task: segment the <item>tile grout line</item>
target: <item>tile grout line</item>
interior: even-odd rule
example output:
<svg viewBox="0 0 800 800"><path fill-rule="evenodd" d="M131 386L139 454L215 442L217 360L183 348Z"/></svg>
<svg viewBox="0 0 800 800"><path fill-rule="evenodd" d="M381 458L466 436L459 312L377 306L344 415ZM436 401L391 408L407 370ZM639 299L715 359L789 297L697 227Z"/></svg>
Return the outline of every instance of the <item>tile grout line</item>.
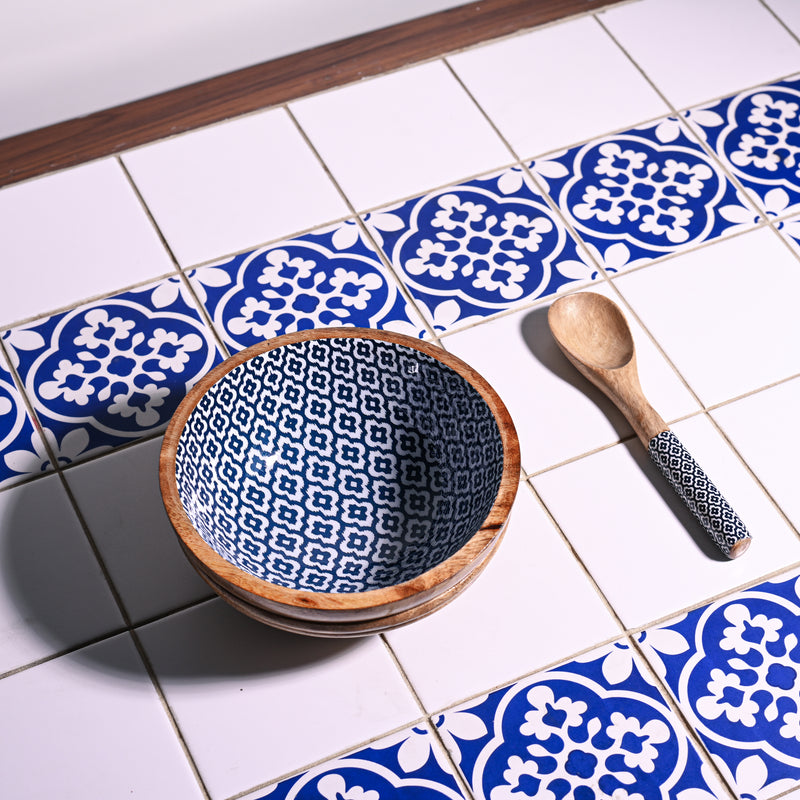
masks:
<svg viewBox="0 0 800 800"><path fill-rule="evenodd" d="M671 612L664 616L627 630L628 634L635 635L669 623L682 615L705 607L724 599L734 597L738 594L779 578L792 575L800 570L800 560L783 566L753 578L743 583L721 591L714 595L696 602L684 608Z"/></svg>
<svg viewBox="0 0 800 800"><path fill-rule="evenodd" d="M37 475L33 474L29 475L28 479L17 481L5 488L9 489L31 481L61 471L57 455L53 450L50 443L44 433L44 428L20 376L17 366L12 358L6 344L0 335L0 351L7 365L15 387L22 401L25 410L34 427L34 437L38 437L51 463L53 472L41 472ZM35 447L32 440L30 446Z"/></svg>
<svg viewBox="0 0 800 800"><path fill-rule="evenodd" d="M490 115L483 107L445 57L444 62L454 78L513 157L517 160L511 168L519 167L524 175L531 179L545 204L580 246L578 255L582 249L596 270L598 276L607 279L607 274L602 265L598 263L582 238L578 235L571 223L562 212L548 191L544 190L542 184L530 167L530 163L536 159L522 159L503 134L498 126ZM588 12L585 16L592 16ZM476 326L481 323L477 321Z"/></svg>
<svg viewBox="0 0 800 800"><path fill-rule="evenodd" d="M18 673L23 672L62 657L77 653L86 648L105 641L149 624L160 621L179 613L216 599L218 595L210 595L169 610L161 614L158 614L134 624L130 628L123 626L114 629L42 657L26 663L0 674L0 680Z"/></svg>
<svg viewBox="0 0 800 800"><path fill-rule="evenodd" d="M435 714L431 714L427 709L396 653L383 632L380 636L386 650L418 706L425 716L425 720L432 736L436 739L453 769L453 774L458 785L467 800L474 800L473 795L467 780L443 740L434 720Z"/></svg>
<svg viewBox="0 0 800 800"><path fill-rule="evenodd" d="M184 281L188 281L187 280L181 268L179 267L178 266L178 270L183 277L184 277ZM489 321L487 320L482 320L478 323L476 323L476 325L481 324L486 321ZM731 592L727 592L722 596L728 596L730 593ZM538 498L538 494L535 491L535 489L533 489L534 493ZM139 443L138 441L136 442L131 443L131 445ZM650 265L642 265L644 266L640 268L644 268ZM27 402L27 397L26 395L22 395L25 397L25 398ZM356 219L361 219L357 216L359 215L356 215ZM379 249L378 252L381 253L383 252ZM712 241L718 241L718 239L716 239ZM327 759L323 759L323 763L325 760L329 760ZM701 413L705 413L703 412L698 412L698 414ZM202 308L202 304L200 304L201 309ZM579 456L582 457L583 457L587 454L584 454L584 456ZM212 326L212 330L216 330L213 328ZM101 455L106 455L106 453L105 453ZM63 480L63 476L62 478L62 482L64 482ZM759 579L759 582L761 582L761 579ZM731 401L725 401L728 402L733 402ZM702 246L704 245L700 245L698 247ZM125 445L126 447L130 445ZM562 533L562 538L563 536L563 531ZM494 317L490 318L493 319L494 319ZM754 390L757 391L761 391L759 390ZM704 243L702 244L706 244L708 243ZM607 278L607 280L611 280L609 279ZM16 373L14 373L15 375L16 377ZM542 502L541 500L540 498L540 502ZM537 670L537 672L539 671L541 670ZM654 340L653 340L654 342L656 341ZM670 364L672 363L670 362L669 362ZM578 557L576 556L575 556L576 558ZM272 783L272 782L273 781L269 782ZM150 282L149 280L148 283ZM508 312L511 313L513 312ZM424 315L423 318L424 320ZM789 379L784 379L787 380Z"/></svg>
<svg viewBox="0 0 800 800"><path fill-rule="evenodd" d="M209 800L209 794L175 716L169 704L136 630L120 592L117 588L109 569L97 545L85 518L65 476L59 472L60 480L101 570L126 628L125 632L129 634L147 674L180 745L203 794Z"/></svg>
<svg viewBox="0 0 800 800"><path fill-rule="evenodd" d="M64 648L53 653L46 655L12 668L0 674L0 680L6 679L64 657L76 654L85 649L92 646L109 640L115 637L129 632L127 628L123 625L112 630L88 639L82 641L72 646Z"/></svg>
<svg viewBox="0 0 800 800"><path fill-rule="evenodd" d="M201 303L190 281L180 264L164 233L158 223L122 158L123 154L119 154L116 159L138 201L151 224L155 232L173 264L177 276L180 280L184 290L188 292L202 320L212 333L217 345L224 357L231 355L221 335L216 329L203 303Z"/></svg>
<svg viewBox="0 0 800 800"><path fill-rule="evenodd" d="M655 93L665 104L669 108L674 112L674 106L662 92L639 63L622 45L600 18L603 9L591 12L591 15L595 21L619 50L622 53Z"/></svg>
<svg viewBox="0 0 800 800"><path fill-rule="evenodd" d="M538 675L547 673L575 660L587 654L625 639L625 633L621 631L618 635L591 644L569 654L537 666L532 669L517 676L451 702L435 711L432 716L435 716L457 710L468 703L472 703L494 692L507 689L518 683L532 678Z"/></svg>
<svg viewBox="0 0 800 800"><path fill-rule="evenodd" d="M427 317L418 306L409 289L400 277L381 246L380 247L362 217L370 212L358 212L350 200L304 129L287 104L286 112L297 130L347 207L351 215L344 220L353 219L362 235L373 249L379 261L388 271L388 276L392 278L394 283L401 295L423 323L435 344L440 344L435 329L429 322Z"/></svg>
<svg viewBox="0 0 800 800"><path fill-rule="evenodd" d="M331 754L317 759L305 765L292 769L286 773L240 791L225 798L225 800L237 800L251 793L273 787L286 780L301 776L315 768L340 759L346 758L359 750L367 747L383 739L403 732L421 723L427 723L427 718L422 716L387 731L382 732Z"/></svg>
<svg viewBox="0 0 800 800"><path fill-rule="evenodd" d="M731 800L736 800L735 792L723 775L712 754L701 739L697 730L690 722L668 685L663 681L653 668L637 639L633 636L629 636L628 640L632 650L640 656L639 660L654 686L657 688L665 704L672 712L687 738L694 746L703 763L710 768Z"/></svg>
<svg viewBox="0 0 800 800"><path fill-rule="evenodd" d="M800 38L789 26L777 12L773 10L771 6L764 0L759 0L761 5L776 21L785 31L792 38L800 45Z"/></svg>
<svg viewBox="0 0 800 800"><path fill-rule="evenodd" d="M610 280L613 289L628 311L641 327L662 357L702 410L701 412L727 445L751 479L794 534L800 538L800 532L749 463L710 412L710 408L698 395L656 338L625 298L614 280ZM795 375L786 377L765 387L761 387L745 394L714 405L714 410L770 388L775 385L793 379ZM800 257L769 223L764 228L770 228L774 235L778 235L795 258L800 262ZM735 235L744 235L752 231L742 231ZM697 416L693 414L681 419Z"/></svg>
<svg viewBox="0 0 800 800"><path fill-rule="evenodd" d="M162 707L192 773L205 800L211 800L211 795L200 772L196 761L190 749L176 716L171 707L158 677L135 627L132 627L129 632L142 664L158 697Z"/></svg>
<svg viewBox="0 0 800 800"><path fill-rule="evenodd" d="M598 597L619 628L621 633L626 631L627 627L610 601L602 590L598 582L557 520L548 505L530 481L526 479L527 490L531 492L550 523L554 527L563 543L595 591Z"/></svg>
<svg viewBox="0 0 800 800"><path fill-rule="evenodd" d="M108 587L125 627L125 631L118 631L115 635L126 633L130 636L152 686L168 719L191 770L206 800L210 800L209 794L175 716L168 702L158 679L132 622L130 615L86 520L65 476L59 472L58 476L64 491L82 529ZM109 640L110 636L106 635L98 641ZM83 650L85 646L76 649Z"/></svg>
<svg viewBox="0 0 800 800"><path fill-rule="evenodd" d="M0 334L22 327L45 321L51 317L72 312L84 306L105 301L118 295L159 283L171 279L177 279L179 276L177 272L169 272L152 277L118 288L86 297L72 303L42 312L36 315L22 319L0 326Z"/></svg>

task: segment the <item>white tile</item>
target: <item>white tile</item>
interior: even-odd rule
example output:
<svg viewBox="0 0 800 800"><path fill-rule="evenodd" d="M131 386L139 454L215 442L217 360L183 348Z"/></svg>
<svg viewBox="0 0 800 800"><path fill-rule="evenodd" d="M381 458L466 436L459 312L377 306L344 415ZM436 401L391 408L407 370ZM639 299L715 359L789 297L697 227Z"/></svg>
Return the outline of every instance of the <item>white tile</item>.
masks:
<svg viewBox="0 0 800 800"><path fill-rule="evenodd" d="M133 796L147 798L203 798L201 791L163 707L147 675L127 633L0 680L0 749L3 767L0 782L4 798L117 798Z"/></svg>
<svg viewBox="0 0 800 800"><path fill-rule="evenodd" d="M797 462L796 455L800 450L800 431L796 423L797 410L800 406L800 379L795 379L719 408L711 413L731 440L734 446L788 517L795 527L800 528L800 497L797 490Z"/></svg>
<svg viewBox="0 0 800 800"><path fill-rule="evenodd" d="M158 461L162 438L154 440L103 457L67 471L65 476L86 523L100 551L116 588L134 624L196 600L213 594L186 559L164 510L159 488Z"/></svg>
<svg viewBox="0 0 800 800"><path fill-rule="evenodd" d="M98 563L58 478L51 475L0 493L0 669L1 673L72 647L122 626L123 622Z"/></svg>
<svg viewBox="0 0 800 800"><path fill-rule="evenodd" d="M775 13L796 36L800 35L800 7L795 0L767 0L766 5L772 9Z"/></svg>
<svg viewBox="0 0 800 800"><path fill-rule="evenodd" d="M284 109L276 109L213 126L150 145L125 154L123 160L180 265L187 266L214 259L345 216L348 212L346 205Z"/></svg>
<svg viewBox="0 0 800 800"><path fill-rule="evenodd" d="M485 571L458 598L429 617L386 634L388 641L429 713L505 683L620 633L619 627L528 487L521 485L506 535Z"/></svg>
<svg viewBox="0 0 800 800"><path fill-rule="evenodd" d="M621 4L597 16L656 86L677 109L734 92L743 88L786 76L800 69L800 46L793 38L758 0L639 0L639 2Z"/></svg>
<svg viewBox="0 0 800 800"><path fill-rule="evenodd" d="M532 479L540 495L627 628L636 627L658 620L800 560L800 542L709 420L700 415L674 425L673 430L748 527L753 538L750 548L738 560L725 559L668 485L638 440L613 447Z"/></svg>
<svg viewBox="0 0 800 800"><path fill-rule="evenodd" d="M329 755L399 727L419 717L421 713L380 638L332 640L303 637L277 631L247 618L217 599L142 628L141 637L166 696L212 799L224 798L269 781Z"/></svg>
<svg viewBox="0 0 800 800"><path fill-rule="evenodd" d="M0 190L0 260L6 275L0 295L0 325L5 325L168 273L174 266L121 167L115 160L105 159Z"/></svg>
<svg viewBox="0 0 800 800"><path fill-rule="evenodd" d="M471 365L489 381L507 406L519 434L523 469L532 473L632 435L632 430L614 405L577 372L558 348L547 324L548 304L491 321L444 338L445 347ZM698 405L633 316L626 313L635 341L640 378L643 388L651 403L667 421L698 411ZM618 296L604 283L592 284L591 291L610 297L621 304Z"/></svg>
<svg viewBox="0 0 800 800"><path fill-rule="evenodd" d="M668 113L669 108L618 46L592 17L583 17L463 52L447 60L520 158L525 159Z"/></svg>
<svg viewBox="0 0 800 800"><path fill-rule="evenodd" d="M294 102L289 107L357 211L361 211L508 164L515 160L480 111L443 62L435 61Z"/></svg>
<svg viewBox="0 0 800 800"><path fill-rule="evenodd" d="M677 257L615 279L615 284L703 403L712 406L800 372L800 317L795 300L800 292L800 266L796 258L770 229L763 228Z"/></svg>

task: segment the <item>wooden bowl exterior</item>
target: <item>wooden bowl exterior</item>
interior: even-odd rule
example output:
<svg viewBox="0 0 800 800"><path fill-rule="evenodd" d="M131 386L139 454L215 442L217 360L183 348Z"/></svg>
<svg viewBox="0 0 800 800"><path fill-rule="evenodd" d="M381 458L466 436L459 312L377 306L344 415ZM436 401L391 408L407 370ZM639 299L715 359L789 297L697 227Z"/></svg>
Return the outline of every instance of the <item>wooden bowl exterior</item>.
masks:
<svg viewBox="0 0 800 800"><path fill-rule="evenodd" d="M279 336L239 352L212 370L192 388L174 414L166 432L160 455L160 487L166 512L190 560L197 569L226 591L271 615L306 621L307 625L331 623L354 623L402 613L430 602L438 595L452 590L477 566L486 560L500 536L514 501L520 478L520 456L517 435L511 418L504 404L486 380L464 362L436 345L397 333L357 328L324 328ZM175 470L178 442L188 418L207 391L230 371L250 359L275 348L302 341L345 337L375 339L415 349L441 362L464 378L480 395L490 409L497 424L503 448L503 468L498 492L490 512L477 532L456 553L422 574L396 585L361 592L339 593L314 592L283 587L246 573L217 553L198 533L186 514L178 492Z"/></svg>
<svg viewBox="0 0 800 800"><path fill-rule="evenodd" d="M337 619L333 621L320 621L309 619L301 619L265 609L248 601L215 581L212 575L200 571L201 577L221 598L235 609L257 621L288 632L322 638L354 638L377 634L401 627L428 616L451 602L481 574L502 540L502 532L485 558L455 584L429 599L405 610L384 613L385 615L360 621L349 621Z"/></svg>

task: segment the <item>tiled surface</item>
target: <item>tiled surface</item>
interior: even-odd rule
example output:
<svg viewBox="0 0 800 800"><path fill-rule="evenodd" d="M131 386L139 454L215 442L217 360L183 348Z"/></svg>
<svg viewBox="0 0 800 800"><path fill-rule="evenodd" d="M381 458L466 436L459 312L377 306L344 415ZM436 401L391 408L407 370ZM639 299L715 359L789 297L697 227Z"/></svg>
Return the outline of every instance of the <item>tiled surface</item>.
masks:
<svg viewBox="0 0 800 800"><path fill-rule="evenodd" d="M273 110L155 143L125 154L123 160L179 264L188 266L261 244L282 235L305 229L347 215L347 207L321 165L284 110Z"/></svg>
<svg viewBox="0 0 800 800"><path fill-rule="evenodd" d="M346 325L390 330L418 337L427 334L424 322L409 303L357 222L351 219L259 250L247 252L224 262L199 268L188 273L194 289L231 352L235 352L272 336L325 326Z"/></svg>
<svg viewBox="0 0 800 800"><path fill-rule="evenodd" d="M58 477L49 476L0 492L1 545L2 549L0 604L0 674L84 644L121 628L123 620L103 573Z"/></svg>
<svg viewBox="0 0 800 800"><path fill-rule="evenodd" d="M445 755L444 750L438 738L427 725L419 725L373 742L369 746L324 763L300 775L285 780L269 788L267 796L280 800L291 797L335 799L341 797L362 797L411 796L436 800L463 800L454 768ZM257 800L265 796L264 789L247 796L244 800Z"/></svg>
<svg viewBox="0 0 800 800"><path fill-rule="evenodd" d="M794 573L722 599L642 635L643 651L665 681L681 709L697 732L724 776L738 794L762 800L797 786L800 776L800 740L796 734L800 713L800 673L797 668L800 601L798 575Z"/></svg>
<svg viewBox="0 0 800 800"><path fill-rule="evenodd" d="M381 209L365 217L366 226L437 333L445 333L569 287L598 277L597 269L521 168L517 167L460 184L449 186L397 206Z"/></svg>
<svg viewBox="0 0 800 800"><path fill-rule="evenodd" d="M2 784L7 797L177 797L200 800L202 793L139 656L128 634L123 634L8 677L0 683L0 701L4 710L0 720L0 740L3 756ZM30 760L32 751L46 754L46 766L33 767Z"/></svg>
<svg viewBox="0 0 800 800"><path fill-rule="evenodd" d="M185 558L162 505L158 486L158 460L162 439L158 437L132 447L125 448L106 457L92 460L64 473L68 486L115 585L123 605L132 621L138 623L212 595L211 591Z"/></svg>
<svg viewBox="0 0 800 800"><path fill-rule="evenodd" d="M800 765L797 718L799 514L796 493L800 267L800 186L796 132L800 99L800 21L791 2L637 0L484 45L0 191L0 678L0 793L4 797L265 797L365 800L408 794L454 799L766 800L796 794ZM186 563L162 510L156 478L161 431L186 390L225 354L285 331L339 323L396 330L436 341L483 373L507 403L520 435L524 476L505 540L484 573L453 604L406 628L363 640L329 641L292 636L256 624L214 598ZM567 363L548 334L546 311L557 294L585 288L614 298L631 321L644 391L750 527L754 543L742 559L724 562L660 476L622 416Z"/></svg>
<svg viewBox="0 0 800 800"><path fill-rule="evenodd" d="M668 114L670 109L621 48L615 44L593 17L582 17L559 25L550 26L451 56L447 60L466 87L488 114L519 158L531 158L647 119ZM559 81L531 80L531 76L548 72L555 61L560 61ZM562 61L561 54L570 52L570 58Z"/></svg>
<svg viewBox="0 0 800 800"><path fill-rule="evenodd" d="M12 272L21 278L5 282L0 297L0 325L5 326L16 321L65 307L80 301L169 273L175 267L119 164L110 158L0 190L0 259L6 275Z"/></svg>
<svg viewBox="0 0 800 800"><path fill-rule="evenodd" d="M634 786L639 797L656 797L660 794L714 797L710 790L722 788L706 768L682 726L643 667L635 651L623 641L586 654L577 659L488 694L444 714L438 721L444 738L475 796L513 798L523 795L530 797L631 797L627 790Z"/></svg>
<svg viewBox="0 0 800 800"><path fill-rule="evenodd" d="M329 640L298 636L267 628L228 607L222 600L215 600L141 628L142 643L211 797L229 797L270 777L288 773L304 765L414 721L421 714L383 642L377 637L355 640Z"/></svg>
<svg viewBox="0 0 800 800"><path fill-rule="evenodd" d="M436 61L291 103L290 109L355 209L364 210L422 192L427 189L511 163L514 159L501 139L443 62Z"/></svg>
<svg viewBox="0 0 800 800"><path fill-rule="evenodd" d="M796 72L800 49L797 41L773 14L770 3L762 3L757 0L704 0L698 3L693 0L648 0L638 3L622 4L598 15L602 23L673 106L681 108ZM680 40L679 50L673 45Z"/></svg>
<svg viewBox="0 0 800 800"><path fill-rule="evenodd" d="M522 485L502 547L471 588L439 612L415 624L386 633L386 638L427 710L443 709L453 702L507 682L558 659L565 652L576 652L594 643L620 635L618 625L531 493ZM550 610L546 615L537 612L545 603ZM475 651L487 654L485 658L473 658Z"/></svg>

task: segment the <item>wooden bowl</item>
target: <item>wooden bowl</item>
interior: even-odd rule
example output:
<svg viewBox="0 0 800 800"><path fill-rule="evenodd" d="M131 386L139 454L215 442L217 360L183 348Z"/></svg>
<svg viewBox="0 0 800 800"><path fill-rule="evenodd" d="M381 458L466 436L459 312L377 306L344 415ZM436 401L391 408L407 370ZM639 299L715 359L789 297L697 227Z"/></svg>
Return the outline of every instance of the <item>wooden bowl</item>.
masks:
<svg viewBox="0 0 800 800"><path fill-rule="evenodd" d="M285 335L244 350L215 368L191 390L176 412L166 432L160 460L161 489L166 511L192 564L226 601L268 624L313 635L357 635L395 627L432 612L460 592L483 565L500 540L518 486L520 465L517 435L506 408L488 383L465 363L435 345L402 335L358 328L328 328Z"/></svg>

